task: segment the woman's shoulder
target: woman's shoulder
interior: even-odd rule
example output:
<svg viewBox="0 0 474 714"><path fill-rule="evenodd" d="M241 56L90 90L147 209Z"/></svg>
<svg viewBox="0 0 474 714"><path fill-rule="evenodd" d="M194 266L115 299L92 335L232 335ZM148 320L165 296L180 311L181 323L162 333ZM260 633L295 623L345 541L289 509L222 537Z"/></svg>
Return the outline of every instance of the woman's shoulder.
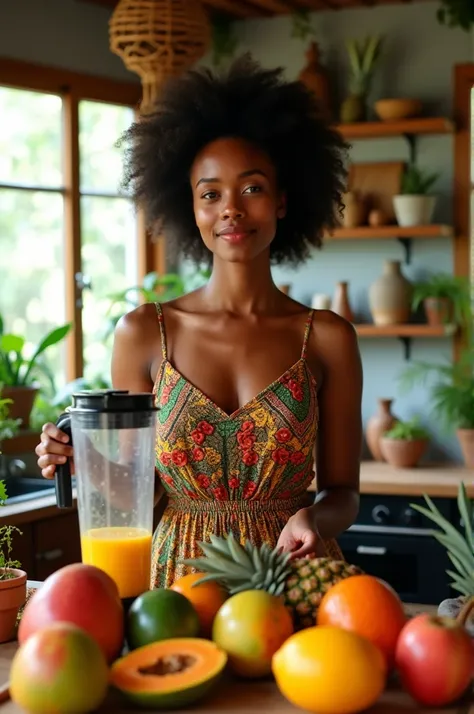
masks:
<svg viewBox="0 0 474 714"><path fill-rule="evenodd" d="M330 310L314 310L308 345L308 351L331 360L335 357L348 359L346 361L358 360L359 350L357 331L352 323L343 317Z"/></svg>

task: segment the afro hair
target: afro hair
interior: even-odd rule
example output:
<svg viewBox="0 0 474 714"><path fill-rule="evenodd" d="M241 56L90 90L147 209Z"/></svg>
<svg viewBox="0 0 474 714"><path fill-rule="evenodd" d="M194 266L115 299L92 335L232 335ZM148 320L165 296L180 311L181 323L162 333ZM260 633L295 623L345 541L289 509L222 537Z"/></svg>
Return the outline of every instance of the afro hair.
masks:
<svg viewBox="0 0 474 714"><path fill-rule="evenodd" d="M240 137L265 151L275 166L280 189L287 194L287 215L279 221L270 250L271 262L296 264L308 257L311 247L321 247L323 231L337 225L346 183L345 161L347 146L339 133L330 126L314 95L299 81L284 81L282 68L264 69L247 54L236 61L225 74L216 75L207 69L195 69L167 82L151 114L139 118L122 137L121 144L125 143L123 186L143 211L147 225L154 234L163 233L176 251L198 263L210 261L210 253L202 240L194 218L190 172L194 159L201 149L214 140L226 137Z"/></svg>

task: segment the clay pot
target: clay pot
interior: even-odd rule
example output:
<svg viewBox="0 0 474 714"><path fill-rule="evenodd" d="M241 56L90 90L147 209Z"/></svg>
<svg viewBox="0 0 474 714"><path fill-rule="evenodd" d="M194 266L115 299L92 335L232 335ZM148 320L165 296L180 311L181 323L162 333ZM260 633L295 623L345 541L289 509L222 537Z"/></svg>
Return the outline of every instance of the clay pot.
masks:
<svg viewBox="0 0 474 714"><path fill-rule="evenodd" d="M459 428L456 432L461 449L464 461L465 466L469 468L474 468L474 429L465 429Z"/></svg>
<svg viewBox="0 0 474 714"><path fill-rule="evenodd" d="M348 293L348 283L345 281L341 281L336 284L336 290L332 301L331 308L332 311L343 317L350 322L354 322L354 315L351 308Z"/></svg>
<svg viewBox="0 0 474 714"><path fill-rule="evenodd" d="M399 420L391 411L391 407L393 399L382 398L378 400L378 409L376 413L368 419L365 435L368 448L374 460L381 462L385 460L380 447L380 440L383 434L394 426Z"/></svg>
<svg viewBox="0 0 474 714"><path fill-rule="evenodd" d="M415 439L407 440L382 437L380 440L380 446L384 459L392 466L396 468L411 468L416 466L426 450L429 442L429 439Z"/></svg>
<svg viewBox="0 0 474 714"><path fill-rule="evenodd" d="M385 260L382 274L369 288L369 306L375 325L387 325L404 324L408 322L411 314L412 285L402 273L400 261L390 260Z"/></svg>
<svg viewBox="0 0 474 714"><path fill-rule="evenodd" d="M373 209L369 212L368 219L368 224L373 227L378 227L386 225L389 223L389 218L387 214L381 209Z"/></svg>
<svg viewBox="0 0 474 714"><path fill-rule="evenodd" d="M27 430L29 427L31 413L36 396L39 391L37 387L25 386L5 386L2 390L2 397L13 400L9 407L9 418L16 419L20 418L23 422L19 425L21 430Z"/></svg>
<svg viewBox="0 0 474 714"><path fill-rule="evenodd" d="M16 630L16 623L19 610L24 604L26 600L27 590L27 575L25 571L18 569L7 569L8 572L13 573L15 577L0 580L0 643L7 642L14 639Z"/></svg>
<svg viewBox="0 0 474 714"><path fill-rule="evenodd" d="M453 302L448 298L444 298L431 297L424 299L423 304L428 325L439 326L444 325L453 321Z"/></svg>

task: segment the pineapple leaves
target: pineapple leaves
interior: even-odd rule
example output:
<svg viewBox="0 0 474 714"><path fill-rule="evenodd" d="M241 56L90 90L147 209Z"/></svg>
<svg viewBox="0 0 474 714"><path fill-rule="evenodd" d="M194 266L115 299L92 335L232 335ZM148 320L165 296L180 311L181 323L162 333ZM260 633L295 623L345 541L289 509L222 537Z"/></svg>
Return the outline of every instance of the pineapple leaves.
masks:
<svg viewBox="0 0 474 714"><path fill-rule="evenodd" d="M474 544L472 522L473 515L472 502L468 498L466 489L464 483L461 483L459 487L457 501L458 509L466 532L466 536L472 552L474 550Z"/></svg>
<svg viewBox="0 0 474 714"><path fill-rule="evenodd" d="M473 505L468 497L464 483L460 483L458 492L457 505L465 528L465 536L454 527L440 512L433 503L429 496L423 496L429 508L422 507L417 504L410 504L412 508L420 513L440 527L442 531L432 531L433 536L446 550L448 556L457 571L447 570L446 574L452 579L451 586L464 595L472 595L474 591L474 542L472 518L473 514Z"/></svg>

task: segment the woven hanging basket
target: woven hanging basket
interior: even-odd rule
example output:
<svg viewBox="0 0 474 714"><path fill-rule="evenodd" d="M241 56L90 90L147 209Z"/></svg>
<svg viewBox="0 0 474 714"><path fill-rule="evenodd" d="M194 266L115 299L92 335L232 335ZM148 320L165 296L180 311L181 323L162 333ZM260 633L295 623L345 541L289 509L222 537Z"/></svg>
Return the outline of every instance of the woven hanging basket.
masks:
<svg viewBox="0 0 474 714"><path fill-rule="evenodd" d="M205 54L211 44L211 28L208 16L199 0L119 0L109 22L109 38L111 51L121 57L127 69L138 74L141 79L143 90L141 112L146 113L151 110L164 81L169 77L178 75L190 67Z"/></svg>

